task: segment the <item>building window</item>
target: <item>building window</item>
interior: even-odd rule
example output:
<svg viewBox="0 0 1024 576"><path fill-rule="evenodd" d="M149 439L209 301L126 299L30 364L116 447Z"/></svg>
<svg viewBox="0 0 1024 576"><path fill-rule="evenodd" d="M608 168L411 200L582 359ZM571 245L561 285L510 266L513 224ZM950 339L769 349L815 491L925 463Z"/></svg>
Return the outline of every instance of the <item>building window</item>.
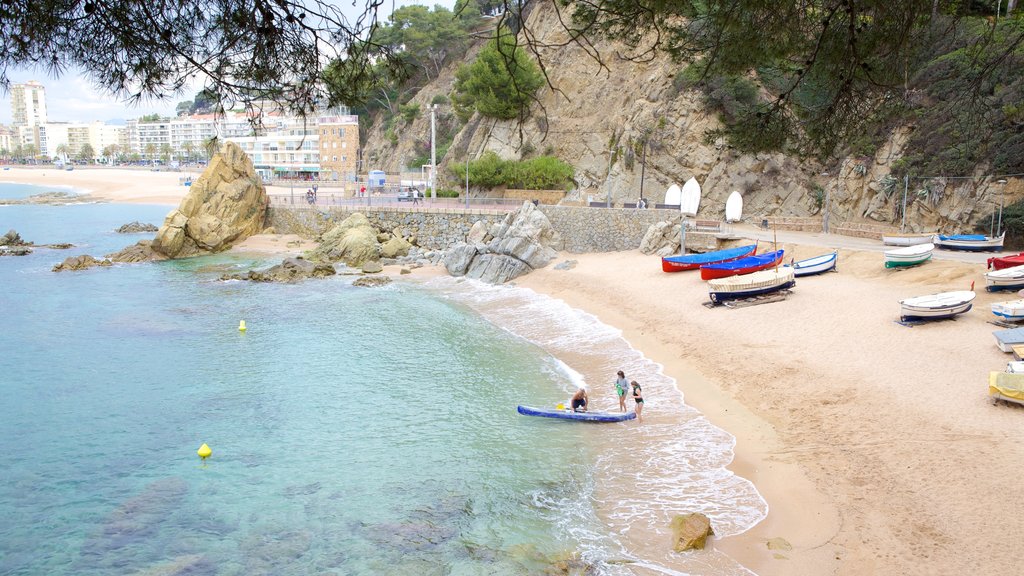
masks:
<svg viewBox="0 0 1024 576"><path fill-rule="evenodd" d="M337 162L338 161L338 157L337 156L333 156L332 159L333 162Z"/></svg>
<svg viewBox="0 0 1024 576"><path fill-rule="evenodd" d="M337 147L337 142L332 142L332 149L336 149Z"/></svg>

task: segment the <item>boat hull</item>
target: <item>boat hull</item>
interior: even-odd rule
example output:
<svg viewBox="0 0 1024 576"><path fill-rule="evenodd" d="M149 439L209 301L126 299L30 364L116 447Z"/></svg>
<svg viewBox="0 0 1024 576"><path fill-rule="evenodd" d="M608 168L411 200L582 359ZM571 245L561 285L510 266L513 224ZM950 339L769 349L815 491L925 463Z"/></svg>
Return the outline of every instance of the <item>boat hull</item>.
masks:
<svg viewBox="0 0 1024 576"><path fill-rule="evenodd" d="M635 412L618 413L606 412L575 412L571 410L564 410L540 408L518 405L517 412L523 415L530 416L535 416L555 419L592 422L619 422L636 418Z"/></svg>
<svg viewBox="0 0 1024 576"><path fill-rule="evenodd" d="M1008 320L1015 321L1024 320L1024 299L1004 302L992 303L991 306L992 313L998 317Z"/></svg>
<svg viewBox="0 0 1024 576"><path fill-rule="evenodd" d="M802 277L814 275L835 270L837 262L837 252L834 252L830 255L826 255L800 261L796 262L792 265L795 277Z"/></svg>
<svg viewBox="0 0 1024 576"><path fill-rule="evenodd" d="M708 281L710 300L716 303L773 293L795 286L795 278L791 268L786 267L778 269L757 272L747 275L742 275Z"/></svg>
<svg viewBox="0 0 1024 576"><path fill-rule="evenodd" d="M885 262L885 267L889 268L910 267L922 264L928 261L932 257L931 253L917 259L910 260L888 259Z"/></svg>
<svg viewBox="0 0 1024 576"><path fill-rule="evenodd" d="M933 242L934 234L899 234L897 235L883 235L882 240L883 244L894 246L909 246L929 243Z"/></svg>
<svg viewBox="0 0 1024 576"><path fill-rule="evenodd" d="M767 269L778 265L783 257L783 251L779 250L773 254L764 254L757 256L751 256L727 262L705 265L700 267L701 276L702 280L710 280L748 274Z"/></svg>
<svg viewBox="0 0 1024 576"><path fill-rule="evenodd" d="M989 269L998 270L1024 265L1024 253L1019 253L1019 254L1007 256L988 258L987 263Z"/></svg>
<svg viewBox="0 0 1024 576"><path fill-rule="evenodd" d="M959 291L935 294L905 299L900 301L901 311L900 317L902 321L913 320L934 320L950 318L969 311L976 296L974 291Z"/></svg>
<svg viewBox="0 0 1024 576"><path fill-rule="evenodd" d="M1009 290L1019 290L1024 288L1024 265L988 272L984 275L986 283L986 290L990 291Z"/></svg>
<svg viewBox="0 0 1024 576"><path fill-rule="evenodd" d="M662 266L663 272L678 272L698 269L704 265L728 262L748 256L756 250L756 244L742 247L699 254L671 256L662 258Z"/></svg>
<svg viewBox="0 0 1024 576"><path fill-rule="evenodd" d="M923 263L930 259L934 248L934 244L928 243L917 245L904 247L886 251L883 253L885 260L885 267L890 268L915 266Z"/></svg>
<svg viewBox="0 0 1024 576"><path fill-rule="evenodd" d="M978 252L983 251L999 251L1002 247L1005 234L995 238L989 237L985 237L981 240L959 238L955 236L947 236L939 235L935 237L934 244L938 247L943 249Z"/></svg>

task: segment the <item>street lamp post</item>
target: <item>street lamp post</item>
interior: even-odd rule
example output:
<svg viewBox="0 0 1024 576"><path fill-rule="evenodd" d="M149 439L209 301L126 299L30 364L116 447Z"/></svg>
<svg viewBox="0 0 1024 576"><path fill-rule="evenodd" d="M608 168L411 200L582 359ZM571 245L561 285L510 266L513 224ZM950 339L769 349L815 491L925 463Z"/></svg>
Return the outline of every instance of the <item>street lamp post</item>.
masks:
<svg viewBox="0 0 1024 576"><path fill-rule="evenodd" d="M436 151L435 142L436 138L435 117L437 106L437 104L433 104L431 107L431 166L430 180L431 198L433 202L436 198L435 182L436 168Z"/></svg>
<svg viewBox="0 0 1024 576"><path fill-rule="evenodd" d="M1003 211L1005 194L1005 184L1008 182L1004 179L1001 179L996 182L1001 185L1000 194L1000 200L999 221L997 231L997 235L1001 235L1001 219Z"/></svg>
<svg viewBox="0 0 1024 576"><path fill-rule="evenodd" d="M465 203L466 209L469 209L469 155L467 151L466 164L466 174L465 172L466 180Z"/></svg>

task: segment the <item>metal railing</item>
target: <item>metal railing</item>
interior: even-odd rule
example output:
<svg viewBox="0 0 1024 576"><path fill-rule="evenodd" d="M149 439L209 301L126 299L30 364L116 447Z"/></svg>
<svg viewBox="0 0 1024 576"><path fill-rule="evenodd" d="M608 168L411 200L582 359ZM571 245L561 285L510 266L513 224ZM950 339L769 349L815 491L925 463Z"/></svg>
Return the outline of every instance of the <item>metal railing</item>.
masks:
<svg viewBox="0 0 1024 576"><path fill-rule="evenodd" d="M475 210L510 211L517 209L522 205L522 200L499 198L470 198L469 200L457 198L421 198L417 200L402 198L392 194L353 196L321 188L311 200L304 189L293 193L269 193L270 206L297 210L342 207L350 209L369 208L381 208L430 211L442 210L446 211Z"/></svg>

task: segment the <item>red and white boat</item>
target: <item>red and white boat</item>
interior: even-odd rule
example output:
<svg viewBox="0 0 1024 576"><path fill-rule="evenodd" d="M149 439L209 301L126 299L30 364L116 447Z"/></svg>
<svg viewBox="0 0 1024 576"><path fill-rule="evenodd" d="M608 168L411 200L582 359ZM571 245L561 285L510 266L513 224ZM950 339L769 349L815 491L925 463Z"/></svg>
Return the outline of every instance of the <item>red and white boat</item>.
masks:
<svg viewBox="0 0 1024 576"><path fill-rule="evenodd" d="M996 270L1024 265L1024 252L1005 256L998 256L987 259L988 268Z"/></svg>

